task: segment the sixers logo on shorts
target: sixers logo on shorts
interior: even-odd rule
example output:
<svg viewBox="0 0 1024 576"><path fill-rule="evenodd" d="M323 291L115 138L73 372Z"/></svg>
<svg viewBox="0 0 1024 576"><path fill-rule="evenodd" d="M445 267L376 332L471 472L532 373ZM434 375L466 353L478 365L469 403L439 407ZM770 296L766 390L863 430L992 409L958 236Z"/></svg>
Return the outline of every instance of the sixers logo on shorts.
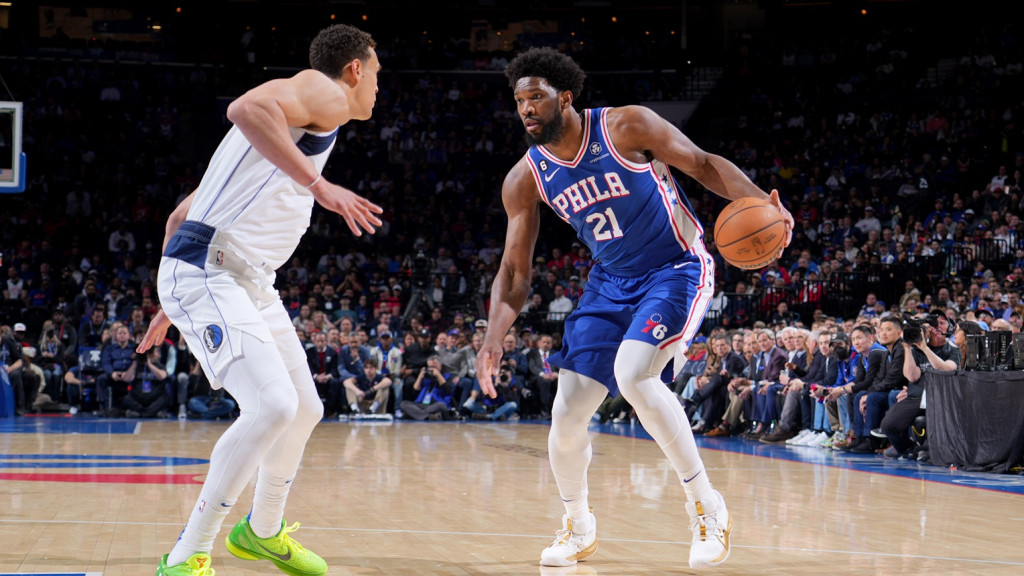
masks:
<svg viewBox="0 0 1024 576"><path fill-rule="evenodd" d="M217 351L223 342L223 329L218 325L213 324L206 327L203 336L203 340L206 347L211 353Z"/></svg>
<svg viewBox="0 0 1024 576"><path fill-rule="evenodd" d="M654 314L646 321L646 325L642 330L642 332L651 334L655 339L660 340L665 338L667 331L667 327L662 323L663 319L660 314Z"/></svg>

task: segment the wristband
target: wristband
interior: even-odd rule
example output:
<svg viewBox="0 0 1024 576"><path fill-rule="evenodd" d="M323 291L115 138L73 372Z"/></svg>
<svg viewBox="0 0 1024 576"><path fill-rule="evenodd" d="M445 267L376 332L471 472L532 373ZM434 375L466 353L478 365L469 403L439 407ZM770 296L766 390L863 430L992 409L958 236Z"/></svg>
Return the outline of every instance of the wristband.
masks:
<svg viewBox="0 0 1024 576"><path fill-rule="evenodd" d="M322 178L322 174L318 174L316 178L312 183L305 187L308 189L310 189L318 183Z"/></svg>

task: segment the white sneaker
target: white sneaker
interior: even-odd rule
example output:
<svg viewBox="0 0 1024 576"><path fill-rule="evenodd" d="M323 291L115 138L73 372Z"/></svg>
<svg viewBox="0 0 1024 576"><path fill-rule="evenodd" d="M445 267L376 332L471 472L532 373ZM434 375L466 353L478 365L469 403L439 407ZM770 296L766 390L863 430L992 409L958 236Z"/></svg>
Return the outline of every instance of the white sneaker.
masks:
<svg viewBox="0 0 1024 576"><path fill-rule="evenodd" d="M564 515L562 519L563 528L557 531L553 543L542 551L540 565L545 566L571 566L595 553L597 548L596 531L596 517L588 511L587 517L577 521L572 520L568 515Z"/></svg>
<svg viewBox="0 0 1024 576"><path fill-rule="evenodd" d="M380 405L380 403L376 401L374 401L369 408L368 412L372 414L376 413Z"/></svg>
<svg viewBox="0 0 1024 576"><path fill-rule="evenodd" d="M794 442L793 445L802 446L806 446L811 445L810 442L814 441L817 437L817 432L810 430L807 434L800 438L800 442Z"/></svg>
<svg viewBox="0 0 1024 576"><path fill-rule="evenodd" d="M715 501L705 503L700 501L692 503L686 502L686 509L690 517L690 525L693 535L689 559L689 566L694 569L716 566L724 562L730 554L730 536L732 529L732 521L722 497L718 492L714 491Z"/></svg>
<svg viewBox="0 0 1024 576"><path fill-rule="evenodd" d="M180 404L177 416L179 420L187 420L187 408L185 404Z"/></svg>
<svg viewBox="0 0 1024 576"><path fill-rule="evenodd" d="M804 429L799 432L796 436L785 441L785 444L790 445L799 445L811 434L813 434L813 431L809 429Z"/></svg>
<svg viewBox="0 0 1024 576"><path fill-rule="evenodd" d="M819 431L815 436L805 441L805 445L810 446L820 446L830 438L829 434L823 431Z"/></svg>

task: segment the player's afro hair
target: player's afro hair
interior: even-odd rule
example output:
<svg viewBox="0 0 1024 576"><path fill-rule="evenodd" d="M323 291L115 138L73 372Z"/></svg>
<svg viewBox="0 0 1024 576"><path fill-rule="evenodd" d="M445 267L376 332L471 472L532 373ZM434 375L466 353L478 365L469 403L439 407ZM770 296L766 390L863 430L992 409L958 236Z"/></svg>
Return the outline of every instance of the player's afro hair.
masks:
<svg viewBox="0 0 1024 576"><path fill-rule="evenodd" d="M535 47L518 54L506 67L505 74L513 88L518 80L525 77L537 77L544 78L551 86L560 91L571 91L574 100L578 99L581 93L586 75L573 59L552 48L546 47Z"/></svg>
<svg viewBox="0 0 1024 576"><path fill-rule="evenodd" d="M357 59L364 61L370 57L370 49L376 46L375 42L369 34L352 26L341 24L336 24L322 30L311 43L309 51L311 68L319 71L332 78L339 78L345 65Z"/></svg>

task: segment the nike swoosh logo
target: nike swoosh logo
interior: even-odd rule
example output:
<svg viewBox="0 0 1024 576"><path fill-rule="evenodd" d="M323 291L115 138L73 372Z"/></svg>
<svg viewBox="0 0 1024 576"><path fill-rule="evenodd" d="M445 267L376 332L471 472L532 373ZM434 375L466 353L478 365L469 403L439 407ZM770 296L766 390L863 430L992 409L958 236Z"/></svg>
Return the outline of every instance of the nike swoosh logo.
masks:
<svg viewBox="0 0 1024 576"><path fill-rule="evenodd" d="M553 171L549 174L545 174L544 176L545 182L550 182L550 181L560 169L562 167L558 167Z"/></svg>
<svg viewBox="0 0 1024 576"><path fill-rule="evenodd" d="M290 550L284 555L276 553L268 549L260 543L258 543L260 547L264 550L269 554L282 561L289 561L291 558L291 554Z"/></svg>
<svg viewBox="0 0 1024 576"><path fill-rule="evenodd" d="M674 269L678 269L686 265L688 263L682 263L673 266Z"/></svg>
<svg viewBox="0 0 1024 576"><path fill-rule="evenodd" d="M695 479L700 473L701 472L698 472L688 479L686 479L685 478L684 483L688 483Z"/></svg>

